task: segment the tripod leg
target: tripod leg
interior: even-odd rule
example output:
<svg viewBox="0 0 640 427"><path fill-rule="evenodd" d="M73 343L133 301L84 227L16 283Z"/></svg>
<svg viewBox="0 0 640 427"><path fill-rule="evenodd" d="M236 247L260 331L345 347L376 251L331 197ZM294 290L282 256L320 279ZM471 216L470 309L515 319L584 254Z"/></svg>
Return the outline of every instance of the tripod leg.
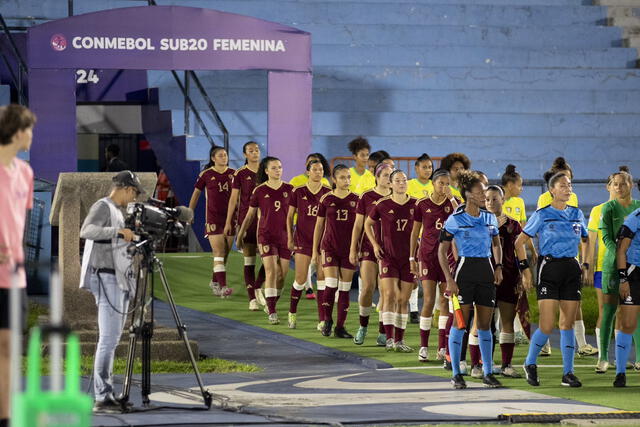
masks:
<svg viewBox="0 0 640 427"><path fill-rule="evenodd" d="M149 406L150 402L149 398L151 387L151 343L153 331L153 325L149 322L145 322L142 328L142 388L141 392L144 406Z"/></svg>
<svg viewBox="0 0 640 427"><path fill-rule="evenodd" d="M189 344L186 327L182 322L177 311L175 303L161 262L156 257L156 262L165 294L171 310L178 332L184 343L189 356L192 367L207 409L211 407L212 400L212 396L209 391L205 388L192 350Z"/></svg>

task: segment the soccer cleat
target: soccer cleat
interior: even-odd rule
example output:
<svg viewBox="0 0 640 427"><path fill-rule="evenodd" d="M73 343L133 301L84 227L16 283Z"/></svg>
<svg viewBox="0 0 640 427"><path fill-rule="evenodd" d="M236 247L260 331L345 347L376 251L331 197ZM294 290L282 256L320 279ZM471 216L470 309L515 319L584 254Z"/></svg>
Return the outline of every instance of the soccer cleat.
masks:
<svg viewBox="0 0 640 427"><path fill-rule="evenodd" d="M609 362L604 360L599 360L595 369L595 372L599 374L603 374L607 372L609 366Z"/></svg>
<svg viewBox="0 0 640 427"><path fill-rule="evenodd" d="M492 368L492 373L495 375L500 375L502 372L502 367L494 364Z"/></svg>
<svg viewBox="0 0 640 427"><path fill-rule="evenodd" d="M386 335L384 334L379 334L377 337L376 341L376 345L379 346L383 347L386 346Z"/></svg>
<svg viewBox="0 0 640 427"><path fill-rule="evenodd" d="M220 290L220 294L219 296L224 299L228 298L232 295L233 291L233 289L229 287L221 287Z"/></svg>
<svg viewBox="0 0 640 427"><path fill-rule="evenodd" d="M405 344L403 340L394 343L394 349L396 352L405 353L410 353L414 351L411 347Z"/></svg>
<svg viewBox="0 0 640 427"><path fill-rule="evenodd" d="M316 295L315 294L311 288L308 288L306 291L305 298L309 300L314 300L316 299Z"/></svg>
<svg viewBox="0 0 640 427"><path fill-rule="evenodd" d="M296 329L297 323L297 314L295 313L288 313L288 325L289 329Z"/></svg>
<svg viewBox="0 0 640 427"><path fill-rule="evenodd" d="M482 365L474 365L472 368L471 373L471 377L477 379L483 378L484 374L483 375L483 370L481 366Z"/></svg>
<svg viewBox="0 0 640 427"><path fill-rule="evenodd" d="M468 375L468 368L467 363L465 360L461 360L459 365L460 373L460 374L464 376Z"/></svg>
<svg viewBox="0 0 640 427"><path fill-rule="evenodd" d="M640 371L640 361L639 363L638 361L634 363L633 368L634 370L639 371Z"/></svg>
<svg viewBox="0 0 640 427"><path fill-rule="evenodd" d="M221 294L221 289L218 283L213 281L211 281L209 285L209 286L211 289L214 296L220 296Z"/></svg>
<svg viewBox="0 0 640 427"><path fill-rule="evenodd" d="M587 356L593 356L598 354L598 350L589 344L587 344L578 348L577 354L582 357Z"/></svg>
<svg viewBox="0 0 640 427"><path fill-rule="evenodd" d="M418 355L418 358L419 362L424 362L422 363L428 362L428 347L420 347Z"/></svg>
<svg viewBox="0 0 640 427"><path fill-rule="evenodd" d="M440 348L437 353L436 355L436 359L437 361L441 361L445 359L446 353L446 349L444 348Z"/></svg>
<svg viewBox="0 0 640 427"><path fill-rule="evenodd" d="M451 383L455 389L466 389L467 387L466 383L462 375L458 374L459 375L455 375L451 380Z"/></svg>
<svg viewBox="0 0 640 427"><path fill-rule="evenodd" d="M355 345L362 345L364 342L365 338L367 334L367 327L360 326L353 340Z"/></svg>
<svg viewBox="0 0 640 427"><path fill-rule="evenodd" d="M410 312L410 323L413 324L418 324L419 322L419 314L416 310L416 312Z"/></svg>
<svg viewBox="0 0 640 427"><path fill-rule="evenodd" d="M515 333L515 344L518 345L524 345L529 344L529 340L526 335L523 331L519 331Z"/></svg>
<svg viewBox="0 0 640 427"><path fill-rule="evenodd" d="M582 384L575 375L571 372L569 372L562 377L561 385L564 386L575 388L580 387L583 385Z"/></svg>
<svg viewBox="0 0 640 427"><path fill-rule="evenodd" d="M521 378L522 376L520 373L515 370L511 364L502 367L501 372L502 376L509 378Z"/></svg>
<svg viewBox="0 0 640 427"><path fill-rule="evenodd" d="M550 356L552 351L551 348L550 344L547 340L547 342L543 347L541 350L539 355L542 357L546 357Z"/></svg>
<svg viewBox="0 0 640 427"><path fill-rule="evenodd" d="M259 311L260 309L259 305L256 299L252 299L249 303L249 310L252 311Z"/></svg>
<svg viewBox="0 0 640 427"><path fill-rule="evenodd" d="M525 373L525 377L528 383L533 386L538 386L540 385L537 372L537 365L533 364L529 365L524 364L523 367Z"/></svg>
<svg viewBox="0 0 640 427"><path fill-rule="evenodd" d="M267 305L266 302L262 288L257 288L259 289L255 289L255 293L257 301L260 306L265 306Z"/></svg>
<svg viewBox="0 0 640 427"><path fill-rule="evenodd" d="M110 413L124 413L121 403L115 398L109 395L102 401L96 401L92 409L94 413L103 413L107 414Z"/></svg>
<svg viewBox="0 0 640 427"><path fill-rule="evenodd" d="M502 388L503 386L500 382L500 381L495 378L494 374L489 374L482 377L484 386L490 388Z"/></svg>
<svg viewBox="0 0 640 427"><path fill-rule="evenodd" d="M394 351L394 342L393 338L390 338L386 340L385 347L386 351Z"/></svg>
<svg viewBox="0 0 640 427"><path fill-rule="evenodd" d="M323 328L321 332L323 336L327 337L331 336L331 334L333 326L333 321L331 320L329 320L324 322Z"/></svg>
<svg viewBox="0 0 640 427"><path fill-rule="evenodd" d="M269 323L272 325L277 325L280 323L278 318L277 313L271 313L273 314L269 314L268 319Z"/></svg>
<svg viewBox="0 0 640 427"><path fill-rule="evenodd" d="M343 327L336 327L334 330L334 335L336 338L353 339L353 335L347 332L345 328Z"/></svg>
<svg viewBox="0 0 640 427"><path fill-rule="evenodd" d="M324 321L320 321L317 323L317 327L316 329L321 332L322 332L322 331L324 327L325 322Z"/></svg>
<svg viewBox="0 0 640 427"><path fill-rule="evenodd" d="M626 374L624 373L621 373L617 374L613 383L613 386L616 387L626 387Z"/></svg>

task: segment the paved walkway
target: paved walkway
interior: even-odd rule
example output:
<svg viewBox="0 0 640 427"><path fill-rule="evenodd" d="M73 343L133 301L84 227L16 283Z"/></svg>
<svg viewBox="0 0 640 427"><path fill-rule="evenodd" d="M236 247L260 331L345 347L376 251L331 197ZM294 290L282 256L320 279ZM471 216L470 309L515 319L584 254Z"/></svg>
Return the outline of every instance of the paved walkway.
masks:
<svg viewBox="0 0 640 427"><path fill-rule="evenodd" d="M490 421L505 413L540 412L603 412L613 409L529 392L509 389L488 390L477 384L471 384L468 390L454 391L447 379L393 369L384 362L368 359L213 315L179 307L180 315L188 327L189 337L198 340L201 352L208 355L258 365L264 369L261 373L207 374L203 376L205 384L214 395L214 407L210 411L162 410L113 416L94 416L94 425L162 425L299 423L310 424L343 424ZM171 405L202 406L194 375L153 375L151 400L156 405ZM165 304L157 303L156 320L165 325L172 325L173 321ZM133 404L139 404L139 389L133 388L132 393Z"/></svg>

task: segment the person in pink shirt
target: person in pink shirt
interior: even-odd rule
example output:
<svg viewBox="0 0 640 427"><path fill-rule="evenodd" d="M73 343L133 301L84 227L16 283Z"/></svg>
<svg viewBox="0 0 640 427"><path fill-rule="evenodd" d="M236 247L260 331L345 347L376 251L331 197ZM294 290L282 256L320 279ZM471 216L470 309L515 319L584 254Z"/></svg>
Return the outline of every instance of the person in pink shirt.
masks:
<svg viewBox="0 0 640 427"><path fill-rule="evenodd" d="M0 260L0 426L8 425L9 414L9 368L10 364L9 293L13 272L18 269L17 285L20 289L23 320L26 316L26 278L24 270L23 236L27 213L32 208L33 198L33 171L27 162L17 158L18 151L29 151L32 140L32 132L36 119L34 114L25 107L14 104L0 107L0 189Z"/></svg>

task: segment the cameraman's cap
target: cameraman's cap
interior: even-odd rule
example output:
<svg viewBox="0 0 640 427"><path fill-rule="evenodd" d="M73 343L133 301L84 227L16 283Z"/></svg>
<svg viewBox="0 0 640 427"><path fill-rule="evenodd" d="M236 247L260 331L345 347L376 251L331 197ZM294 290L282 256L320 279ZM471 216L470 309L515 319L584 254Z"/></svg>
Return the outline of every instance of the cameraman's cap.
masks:
<svg viewBox="0 0 640 427"><path fill-rule="evenodd" d="M126 170L120 172L113 177L112 180L115 185L119 187L134 187L140 194L144 193L144 190L137 175L130 171Z"/></svg>

